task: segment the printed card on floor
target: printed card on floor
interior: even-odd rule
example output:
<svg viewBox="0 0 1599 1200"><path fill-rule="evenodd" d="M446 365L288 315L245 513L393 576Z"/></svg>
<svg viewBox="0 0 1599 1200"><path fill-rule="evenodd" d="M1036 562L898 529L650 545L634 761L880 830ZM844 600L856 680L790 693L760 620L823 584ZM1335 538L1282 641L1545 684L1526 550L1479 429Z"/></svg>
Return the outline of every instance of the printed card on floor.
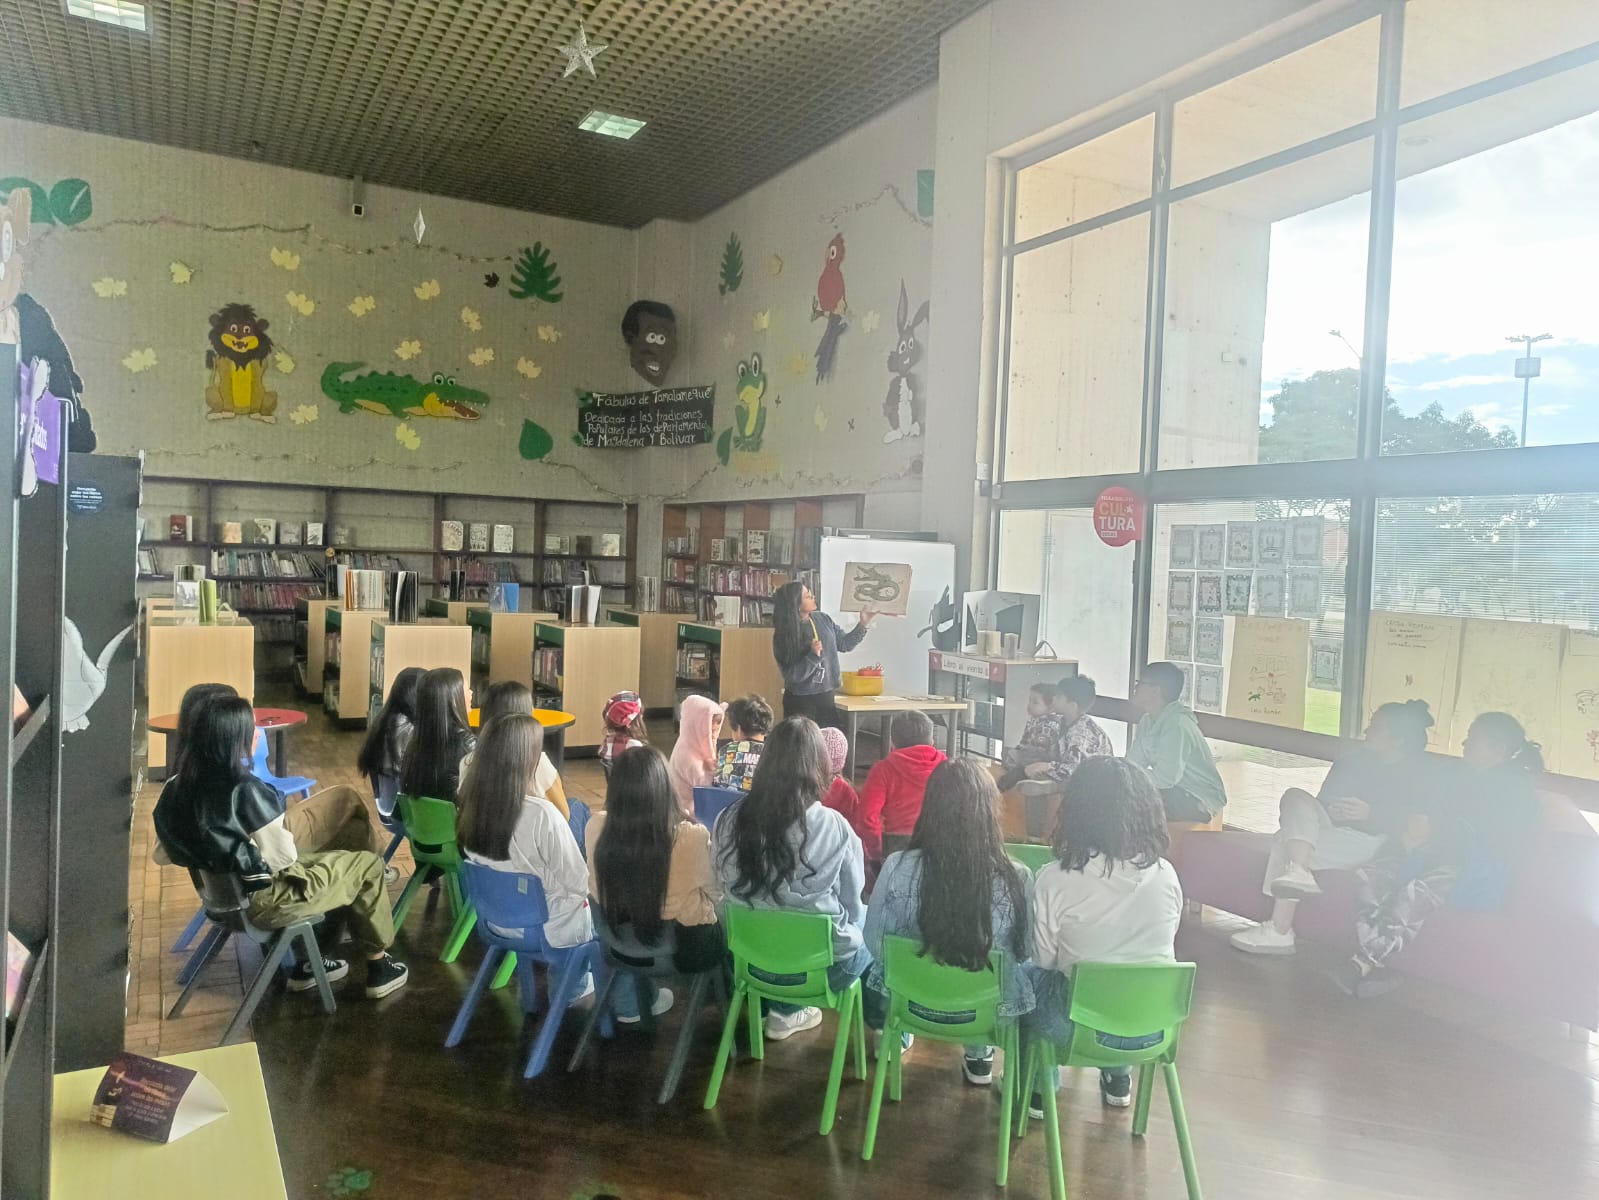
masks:
<svg viewBox="0 0 1599 1200"><path fill-rule="evenodd" d="M197 1071L125 1051L112 1060L96 1091L88 1116L90 1122L157 1143L169 1143L227 1114L229 1110L217 1088Z"/></svg>
<svg viewBox="0 0 1599 1200"><path fill-rule="evenodd" d="M1173 569L1193 568L1196 563L1196 526L1189 524L1172 526L1169 565Z"/></svg>
<svg viewBox="0 0 1599 1200"><path fill-rule="evenodd" d="M1257 564L1264 567L1281 566L1286 561L1287 551L1288 523L1282 520L1257 521L1255 550Z"/></svg>
<svg viewBox="0 0 1599 1200"><path fill-rule="evenodd" d="M1197 526L1196 541L1196 563L1199 568L1219 568L1225 565L1226 525L1218 523Z"/></svg>
<svg viewBox="0 0 1599 1200"><path fill-rule="evenodd" d="M1324 518L1319 515L1292 518L1290 525L1289 548L1289 561L1295 564L1308 565L1321 564L1324 529Z"/></svg>
<svg viewBox="0 0 1599 1200"><path fill-rule="evenodd" d="M1193 707L1201 711L1219 713L1222 708L1224 694L1223 683L1223 671L1220 666L1202 665L1195 668L1195 684L1193 700Z"/></svg>
<svg viewBox="0 0 1599 1200"><path fill-rule="evenodd" d="M1303 569L1292 571L1289 576L1289 603L1290 615L1297 618L1320 619L1324 614L1322 591L1322 572L1318 569Z"/></svg>
<svg viewBox="0 0 1599 1200"><path fill-rule="evenodd" d="M1193 656L1193 621L1189 616L1168 616L1166 635L1165 657L1170 660L1190 660Z"/></svg>
<svg viewBox="0 0 1599 1200"><path fill-rule="evenodd" d="M1195 620L1195 648L1194 658L1196 662L1218 666L1222 664L1225 647L1225 619L1218 617L1200 617Z"/></svg>
<svg viewBox="0 0 1599 1200"><path fill-rule="evenodd" d="M1223 600L1223 583L1221 573L1201 573L1196 576L1196 586L1195 593L1197 613L1201 615L1219 615L1224 611Z"/></svg>
<svg viewBox="0 0 1599 1200"><path fill-rule="evenodd" d="M1282 570L1257 572L1255 579L1255 611L1257 615L1280 617L1284 615L1286 600L1286 576Z"/></svg>
<svg viewBox="0 0 1599 1200"><path fill-rule="evenodd" d="M1256 561L1256 521L1229 522L1226 527L1226 566L1233 568L1249 568L1254 566Z"/></svg>
<svg viewBox="0 0 1599 1200"><path fill-rule="evenodd" d="M1192 614L1194 607L1195 575L1191 572L1174 572L1169 576L1168 587L1168 613L1173 616Z"/></svg>
<svg viewBox="0 0 1599 1200"><path fill-rule="evenodd" d="M1250 600L1253 576L1252 571L1226 572L1224 590L1224 610L1227 615L1243 616L1249 613Z"/></svg>

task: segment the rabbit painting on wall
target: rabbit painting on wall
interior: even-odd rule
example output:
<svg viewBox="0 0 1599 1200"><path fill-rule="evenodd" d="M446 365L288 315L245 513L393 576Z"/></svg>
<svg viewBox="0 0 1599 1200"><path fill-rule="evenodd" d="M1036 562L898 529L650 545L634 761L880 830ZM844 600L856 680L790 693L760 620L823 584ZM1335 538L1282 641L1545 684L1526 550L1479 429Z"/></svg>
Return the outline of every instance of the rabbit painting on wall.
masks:
<svg viewBox="0 0 1599 1200"><path fill-rule="evenodd" d="M887 358L887 366L892 375L883 409L889 425L882 440L886 444L921 435L924 415L924 399L919 378L914 374L923 357L924 349L917 336L917 329L929 319L930 302L924 301L912 316L909 311L908 293L902 280L897 317L898 337Z"/></svg>

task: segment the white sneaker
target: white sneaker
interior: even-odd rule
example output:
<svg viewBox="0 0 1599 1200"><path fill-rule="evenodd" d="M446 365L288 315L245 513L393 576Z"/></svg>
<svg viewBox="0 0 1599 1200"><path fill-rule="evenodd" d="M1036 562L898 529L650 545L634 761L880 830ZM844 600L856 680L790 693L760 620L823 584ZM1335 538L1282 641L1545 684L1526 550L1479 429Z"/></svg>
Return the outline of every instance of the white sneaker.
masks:
<svg viewBox="0 0 1599 1200"><path fill-rule="evenodd" d="M575 1005L595 995L595 988L592 973L588 973L583 977L582 985L569 1003Z"/></svg>
<svg viewBox="0 0 1599 1200"><path fill-rule="evenodd" d="M820 1007L810 1006L792 1014L782 1014L775 1011L768 1012L765 1018L764 1029L766 1039L772 1041L783 1041L797 1033L816 1028L822 1021L822 1013Z"/></svg>
<svg viewBox="0 0 1599 1200"><path fill-rule="evenodd" d="M908 1031L901 1033L901 1054L907 1053L913 1046L915 1041L914 1035ZM884 1035L882 1030L873 1031L873 1058L880 1056Z"/></svg>
<svg viewBox="0 0 1599 1200"><path fill-rule="evenodd" d="M1268 921L1231 935L1230 942L1233 947L1247 953L1267 955L1293 955L1296 951L1296 937L1292 930L1285 933L1279 931Z"/></svg>
<svg viewBox="0 0 1599 1200"><path fill-rule="evenodd" d="M1318 895L1322 890L1311 871L1304 866L1290 863L1278 877L1271 882L1269 889L1273 896L1291 898Z"/></svg>
<svg viewBox="0 0 1599 1200"><path fill-rule="evenodd" d="M651 1007L651 1016L656 1017L662 1016L673 1007L674 996L671 990L666 988L660 988ZM619 1016L615 1018L618 1023L630 1025L639 1023L642 1018L637 1015L632 1016ZM627 981L622 981L618 986L631 986Z"/></svg>

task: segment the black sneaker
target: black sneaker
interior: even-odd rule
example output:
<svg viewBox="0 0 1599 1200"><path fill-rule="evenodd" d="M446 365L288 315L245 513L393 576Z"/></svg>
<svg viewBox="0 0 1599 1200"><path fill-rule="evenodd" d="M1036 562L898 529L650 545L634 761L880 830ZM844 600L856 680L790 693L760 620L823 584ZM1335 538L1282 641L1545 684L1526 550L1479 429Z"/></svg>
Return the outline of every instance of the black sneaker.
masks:
<svg viewBox="0 0 1599 1200"><path fill-rule="evenodd" d="M292 992L301 992L316 989L317 983L311 964L307 962L301 962L288 973L287 989ZM341 959L323 958L323 968L330 983L341 980L347 976L349 969L347 961Z"/></svg>
<svg viewBox="0 0 1599 1200"><path fill-rule="evenodd" d="M382 998L402 988L408 980L408 968L386 952L381 959L368 961L365 995L370 999Z"/></svg>
<svg viewBox="0 0 1599 1200"><path fill-rule="evenodd" d="M1125 1108L1131 1106L1131 1075L1126 1073L1116 1074L1100 1072L1100 1089L1103 1104L1108 1107Z"/></svg>
<svg viewBox="0 0 1599 1200"><path fill-rule="evenodd" d="M1028 1114L1031 1119L1043 1120L1045 1116L1044 1101L1041 1093L1033 1092L1028 1103Z"/></svg>
<svg viewBox="0 0 1599 1200"><path fill-rule="evenodd" d="M986 1087L991 1085L993 1078L993 1055L983 1057L974 1057L966 1056L963 1060L963 1071L965 1079L968 1083L975 1086Z"/></svg>

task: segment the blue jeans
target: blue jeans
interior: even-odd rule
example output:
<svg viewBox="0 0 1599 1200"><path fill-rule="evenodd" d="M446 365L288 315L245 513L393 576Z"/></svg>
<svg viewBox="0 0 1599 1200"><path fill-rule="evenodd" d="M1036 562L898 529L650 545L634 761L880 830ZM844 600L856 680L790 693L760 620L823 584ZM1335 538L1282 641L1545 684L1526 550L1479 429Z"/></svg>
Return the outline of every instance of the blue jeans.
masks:
<svg viewBox="0 0 1599 1200"><path fill-rule="evenodd" d="M872 962L871 953L862 946L843 959L836 959L828 972L828 985L835 992L842 992L867 972ZM765 1003L768 1011L784 1015L792 1015L802 1010L802 1006L771 1001ZM771 982L803 983L803 976L772 976Z"/></svg>
<svg viewBox="0 0 1599 1200"><path fill-rule="evenodd" d="M581 855L586 859L586 829L592 812L586 802L568 796L567 801L569 812L568 824L575 838Z"/></svg>
<svg viewBox="0 0 1599 1200"><path fill-rule="evenodd" d="M613 1016L631 1021L641 1015L638 994L642 989L649 1004L653 1006L659 990L653 980L630 974L620 974L611 992L609 1004Z"/></svg>
<svg viewBox="0 0 1599 1200"><path fill-rule="evenodd" d="M1064 975L1054 970L1036 969L1033 978L1036 1006L1032 1012L1023 1017L1024 1026L1034 1035L1057 1045L1067 1045L1073 1035L1074 1025L1067 1017L1070 998L1070 980ZM1132 1037L1121 1037L1102 1033L1095 1036L1099 1044L1111 1049L1140 1050L1159 1044L1165 1034L1154 1033ZM1107 1078L1128 1077L1132 1068L1124 1066L1101 1069L1101 1075ZM1051 1064L1049 1075L1051 1088L1059 1088L1059 1067Z"/></svg>
<svg viewBox="0 0 1599 1200"><path fill-rule="evenodd" d="M863 1001L864 1019L867 1026L875 1030L882 1030L886 1023L890 1001L887 995L869 986L863 986ZM991 1059L995 1049L992 1045L984 1044L963 1044L963 1051L966 1057L972 1059Z"/></svg>

